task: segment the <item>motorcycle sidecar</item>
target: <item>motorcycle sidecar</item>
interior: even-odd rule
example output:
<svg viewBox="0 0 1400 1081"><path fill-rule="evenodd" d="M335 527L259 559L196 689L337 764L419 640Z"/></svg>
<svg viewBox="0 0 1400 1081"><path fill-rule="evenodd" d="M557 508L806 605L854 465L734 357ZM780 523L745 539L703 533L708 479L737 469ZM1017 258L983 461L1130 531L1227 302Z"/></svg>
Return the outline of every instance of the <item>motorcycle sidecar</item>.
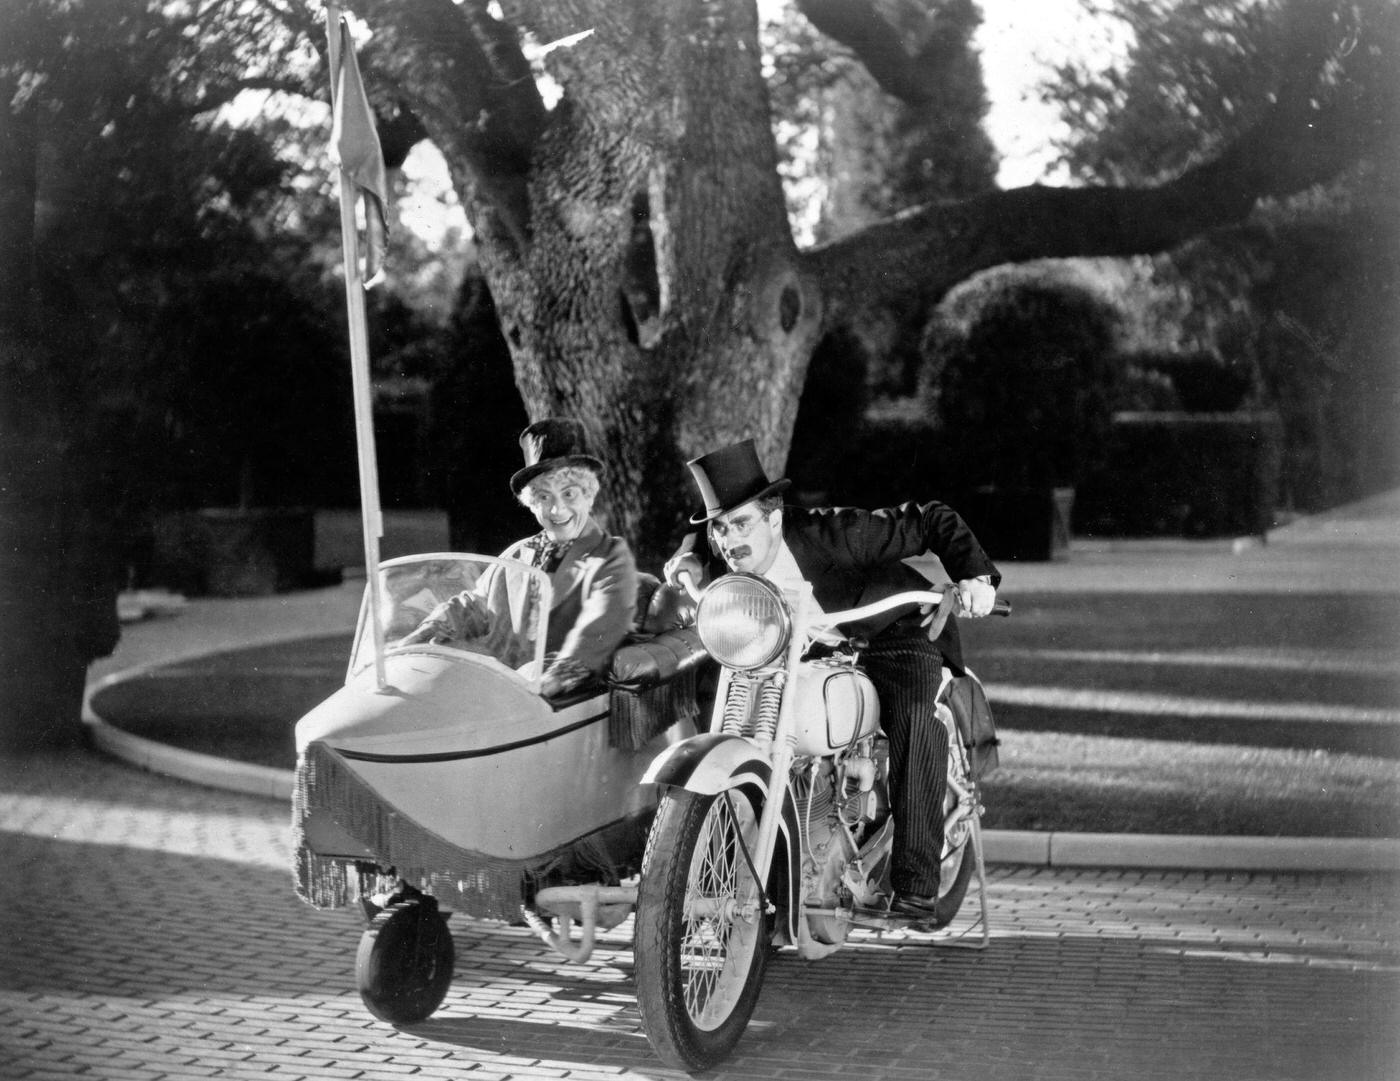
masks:
<svg viewBox="0 0 1400 1081"><path fill-rule="evenodd" d="M426 1018L440 1005L450 984L454 955L445 917L455 912L478 919L519 922L541 888L614 883L638 870L657 796L638 781L651 759L669 743L694 733L696 673L705 656L691 628L636 635L616 656L610 684L552 701L538 695L550 608L550 583L545 573L515 561L471 554L441 553L388 560L367 589L344 686L296 724L297 764L293 811L296 885L299 896L320 909L360 903L368 921L357 955L357 983L368 1009L381 1019L402 1024ZM481 635L447 644L399 644L436 605L454 596L468 599ZM368 589L377 588L383 647L380 685Z"/></svg>

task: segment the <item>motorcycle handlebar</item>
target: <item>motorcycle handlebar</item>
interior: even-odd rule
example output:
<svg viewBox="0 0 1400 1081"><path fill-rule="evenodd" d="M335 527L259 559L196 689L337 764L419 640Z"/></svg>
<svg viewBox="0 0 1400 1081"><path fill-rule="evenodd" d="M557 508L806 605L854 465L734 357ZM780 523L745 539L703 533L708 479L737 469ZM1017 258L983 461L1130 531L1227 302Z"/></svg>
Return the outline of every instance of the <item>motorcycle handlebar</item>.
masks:
<svg viewBox="0 0 1400 1081"><path fill-rule="evenodd" d="M944 594L955 587L950 583L943 592L923 591L906 591L855 609L823 614L821 620L810 625L809 633L827 633L840 624L854 622L887 612L895 608L910 604L938 606L943 602ZM1009 616L1012 610L1011 604L1003 600L995 600L991 615Z"/></svg>
<svg viewBox="0 0 1400 1081"><path fill-rule="evenodd" d="M844 611L824 614L822 621L811 624L811 630L819 633L830 630L843 623L853 622L874 616L907 604L939 606L943 600L944 592L922 591L906 591L867 605ZM693 600L699 601L702 592L689 572L680 571L675 578ZM994 601L991 615L1010 616L1012 609L1010 602L999 599ZM956 588L950 583L948 589Z"/></svg>

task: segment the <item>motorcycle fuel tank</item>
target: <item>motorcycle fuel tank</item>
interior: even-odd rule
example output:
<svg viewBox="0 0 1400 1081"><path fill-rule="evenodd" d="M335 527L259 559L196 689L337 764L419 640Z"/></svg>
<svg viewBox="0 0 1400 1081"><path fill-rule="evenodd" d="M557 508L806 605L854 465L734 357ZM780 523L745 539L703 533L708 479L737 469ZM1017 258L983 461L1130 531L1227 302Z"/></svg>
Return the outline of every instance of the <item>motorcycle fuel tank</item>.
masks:
<svg viewBox="0 0 1400 1081"><path fill-rule="evenodd" d="M880 713L878 698L872 683L864 673L844 665L824 662L812 662L801 666L791 693L795 693L797 753L805 755L829 755L848 746L857 740L876 733L879 728Z"/></svg>

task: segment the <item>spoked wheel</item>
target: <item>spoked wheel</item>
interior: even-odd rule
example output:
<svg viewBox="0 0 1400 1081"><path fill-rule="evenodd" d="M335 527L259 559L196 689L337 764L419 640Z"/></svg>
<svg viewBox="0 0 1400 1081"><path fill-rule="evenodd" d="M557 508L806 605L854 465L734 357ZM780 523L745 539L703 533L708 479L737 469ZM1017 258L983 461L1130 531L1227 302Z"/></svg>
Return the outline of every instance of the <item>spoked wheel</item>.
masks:
<svg viewBox="0 0 1400 1081"><path fill-rule="evenodd" d="M361 938L356 957L356 981L366 1008L378 1019L395 1024L413 1023L428 1018L444 1000L453 976L454 948L450 931L433 898L423 897L393 903L377 914Z"/></svg>
<svg viewBox="0 0 1400 1081"><path fill-rule="evenodd" d="M654 1050L667 1065L692 1071L710 1068L728 1055L743 1034L759 994L767 958L768 920L762 911L760 891L739 839L752 854L758 819L751 801L740 791L707 796L676 789L664 797L656 817L640 883L635 926L635 966L639 1005L644 1029Z"/></svg>

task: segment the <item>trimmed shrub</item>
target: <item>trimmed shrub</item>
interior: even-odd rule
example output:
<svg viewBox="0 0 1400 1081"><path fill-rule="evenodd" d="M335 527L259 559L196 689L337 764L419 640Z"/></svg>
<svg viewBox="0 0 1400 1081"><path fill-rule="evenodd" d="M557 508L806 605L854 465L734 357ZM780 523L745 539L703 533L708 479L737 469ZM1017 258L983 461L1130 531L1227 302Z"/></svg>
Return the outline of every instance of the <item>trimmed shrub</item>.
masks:
<svg viewBox="0 0 1400 1081"><path fill-rule="evenodd" d="M1073 486L1103 460L1117 365L1115 361L1118 312L1082 284L1048 276L994 277L956 304L940 309L925 336L925 351L939 377L925 388L931 407L936 410L959 473L967 487L1042 488Z"/></svg>
<svg viewBox="0 0 1400 1081"><path fill-rule="evenodd" d="M1276 413L1187 414L1179 413L1119 413L1114 418L1109 440L1109 463L1078 488L1075 523L1077 533L1093 535L1177 535L1199 537L1262 535L1272 523L1279 491L1282 454L1282 425Z"/></svg>

